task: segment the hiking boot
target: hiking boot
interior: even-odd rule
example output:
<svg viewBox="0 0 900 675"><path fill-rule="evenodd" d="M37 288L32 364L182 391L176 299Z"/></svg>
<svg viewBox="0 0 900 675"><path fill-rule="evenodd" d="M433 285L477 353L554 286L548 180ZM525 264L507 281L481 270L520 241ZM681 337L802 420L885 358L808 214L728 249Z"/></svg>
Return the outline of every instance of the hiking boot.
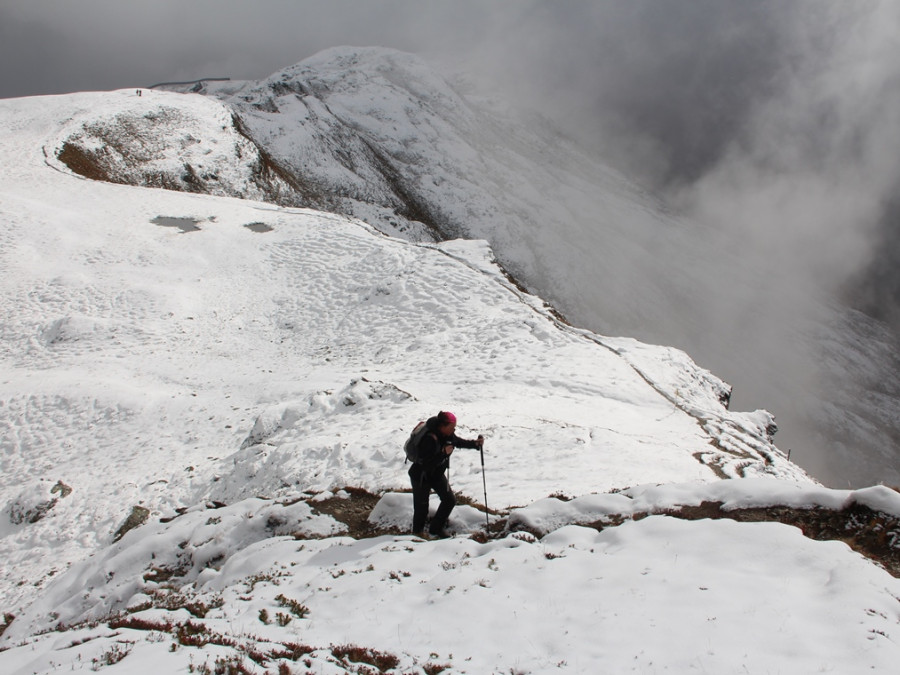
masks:
<svg viewBox="0 0 900 675"><path fill-rule="evenodd" d="M436 532L429 531L429 539L442 539L451 538L452 536L446 529L442 529Z"/></svg>

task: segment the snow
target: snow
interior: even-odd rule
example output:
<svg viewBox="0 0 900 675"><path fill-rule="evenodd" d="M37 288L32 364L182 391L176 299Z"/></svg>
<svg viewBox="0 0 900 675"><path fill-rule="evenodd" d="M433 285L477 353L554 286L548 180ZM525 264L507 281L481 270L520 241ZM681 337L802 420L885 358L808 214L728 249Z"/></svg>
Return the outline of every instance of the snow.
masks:
<svg viewBox="0 0 900 675"><path fill-rule="evenodd" d="M888 672L898 662L900 581L841 542L814 542L789 525L631 516L717 500L726 508L778 504L840 508L855 502L898 516L898 496L885 488L835 492L817 485L771 443L768 414L731 412L720 403L727 386L676 350L596 335L561 323L543 303L506 280L484 240L417 244L385 236L362 221L254 201L95 182L74 176L54 158L68 137L107 121L169 116L196 147L231 148L236 141L222 108L204 98L169 93L124 91L0 101L0 527L0 612L15 616L0 638L0 672L185 672L235 658L254 673L306 666L312 672L365 672L338 648L347 644L396 656L395 672L556 672L613 671ZM486 435L484 475L478 452L454 452L451 482L473 505L458 505L451 520L452 540L425 541L402 533L412 517L401 444L415 422L448 407L458 415L460 436ZM368 521L397 532L358 540L320 507L325 499L352 500L349 487L382 495ZM492 522L505 517L542 533L508 531L496 538L469 538L483 529L485 484ZM236 182L252 175L253 153L243 152L220 175ZM173 637L201 624L216 638L194 647ZM135 505L147 510L147 522L114 539ZM153 224L159 216L194 220L196 232ZM182 159L163 146L153 161L176 172ZM600 532L584 525L614 516L626 521ZM296 659L280 656L300 645L310 648ZM262 666L250 654L270 655Z"/></svg>
<svg viewBox="0 0 900 675"><path fill-rule="evenodd" d="M900 483L893 429L900 417L900 389L894 385L900 365L890 327L825 299L822 284L811 294L785 282L802 266L803 254L792 260L783 246L755 245L753 233L763 228L738 207L722 210L704 224L675 212L538 119L521 123L522 110L481 104L470 87L439 78L421 59L391 49L343 47L325 51L258 82L208 83L203 90L228 104L254 139L309 187L304 204L359 217L382 231L418 242L458 237L488 240L505 269L577 324L602 333L620 333L685 349L700 363L735 384L738 398L772 410L779 419L781 445L792 449L796 461L832 487L863 487L873 482ZM772 271L782 263L788 267L780 275Z"/></svg>
<svg viewBox="0 0 900 675"><path fill-rule="evenodd" d="M200 621L184 612L140 609L147 599L117 580L129 570L113 556L93 563L94 577L70 572L72 599L65 600L59 583L43 602L66 616L71 605L88 606L102 587L104 596L95 611L117 601L133 606L132 620L198 622L264 651L290 641L320 648L310 661L313 672L328 672L329 645L377 645L378 650L399 656L398 672L413 672L427 664L449 664L448 672L581 672L601 666L615 672L697 671L718 672L857 672L862 669L891 673L896 655L898 582L839 543L811 542L796 529L773 523L690 522L655 516L601 532L577 526L562 527L540 540L513 536L483 544L460 538L434 542L388 536L362 540L335 538L299 542L287 537L271 537L239 544L225 533L233 553L217 571L209 568L196 581L198 598L223 601ZM141 674L166 663L171 673L186 667L188 647L179 647L180 659L171 657L171 638L152 643L146 629L82 627L62 636L42 635L0 654L6 672L52 672L52 663L89 664L116 644L137 644L122 666ZM136 549L166 551L182 533L170 532L168 543L151 532ZM287 617L286 600L309 610L279 629L273 618L280 612ZM205 648L190 655L194 663L212 662L214 651ZM264 608L273 619L268 625L258 618ZM100 569L113 580L104 584Z"/></svg>

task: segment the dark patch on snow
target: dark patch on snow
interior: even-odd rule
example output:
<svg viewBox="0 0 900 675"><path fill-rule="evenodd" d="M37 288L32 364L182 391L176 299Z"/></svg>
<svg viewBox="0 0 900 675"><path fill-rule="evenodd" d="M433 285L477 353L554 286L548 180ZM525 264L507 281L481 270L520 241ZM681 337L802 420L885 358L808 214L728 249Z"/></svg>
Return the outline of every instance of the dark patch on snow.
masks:
<svg viewBox="0 0 900 675"><path fill-rule="evenodd" d="M188 232L199 231L202 229L198 226L199 220L193 218L165 216L156 216L151 222L157 225L165 227L175 227L179 229L184 233Z"/></svg>
<svg viewBox="0 0 900 675"><path fill-rule="evenodd" d="M261 222L255 222L253 223L246 224L243 226L253 232L260 233L265 233L273 231L274 229L273 227L265 223Z"/></svg>
<svg viewBox="0 0 900 675"><path fill-rule="evenodd" d="M377 528L368 521L369 516L381 497L363 489L350 487L343 490L349 495L345 497L334 496L320 501L308 501L309 505L317 513L328 515L347 526L349 530L346 534L354 538L364 538L378 536L385 533L384 529Z"/></svg>

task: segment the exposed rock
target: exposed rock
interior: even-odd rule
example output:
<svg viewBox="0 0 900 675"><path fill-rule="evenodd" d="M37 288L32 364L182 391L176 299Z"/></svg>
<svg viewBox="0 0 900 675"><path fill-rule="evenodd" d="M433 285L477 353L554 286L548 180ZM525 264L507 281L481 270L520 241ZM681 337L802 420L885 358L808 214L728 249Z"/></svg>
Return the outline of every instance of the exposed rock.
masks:
<svg viewBox="0 0 900 675"><path fill-rule="evenodd" d="M57 498L52 500L40 503L34 506L29 507L16 502L10 505L9 518L11 523L18 525L25 523L31 524L39 521L46 516L47 512L51 510L57 503Z"/></svg>
<svg viewBox="0 0 900 675"><path fill-rule="evenodd" d="M118 541L129 531L143 525L148 519L150 512L148 509L139 505L135 505L125 521L114 534L113 541Z"/></svg>
<svg viewBox="0 0 900 675"><path fill-rule="evenodd" d="M51 494L59 494L63 498L67 497L68 495L72 493L73 489L69 486L64 483L60 480L54 486L51 490Z"/></svg>

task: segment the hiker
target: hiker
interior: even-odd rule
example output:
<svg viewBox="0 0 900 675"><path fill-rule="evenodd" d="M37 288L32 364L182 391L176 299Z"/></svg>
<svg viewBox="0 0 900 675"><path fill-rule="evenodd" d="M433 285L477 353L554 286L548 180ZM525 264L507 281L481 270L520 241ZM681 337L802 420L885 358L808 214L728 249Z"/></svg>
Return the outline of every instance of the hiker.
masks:
<svg viewBox="0 0 900 675"><path fill-rule="evenodd" d="M419 442L417 450L417 458L408 471L412 484L414 508L413 523L413 534L423 537L428 511L430 493L432 489L440 498L440 505L429 527L429 533L433 536L443 538L448 536L444 529L450 514L457 503L446 474L449 467L449 458L455 447L478 449L482 447L484 439L481 435L475 440L462 439L455 435L456 418L453 413L442 411L438 415L427 420L425 433Z"/></svg>

